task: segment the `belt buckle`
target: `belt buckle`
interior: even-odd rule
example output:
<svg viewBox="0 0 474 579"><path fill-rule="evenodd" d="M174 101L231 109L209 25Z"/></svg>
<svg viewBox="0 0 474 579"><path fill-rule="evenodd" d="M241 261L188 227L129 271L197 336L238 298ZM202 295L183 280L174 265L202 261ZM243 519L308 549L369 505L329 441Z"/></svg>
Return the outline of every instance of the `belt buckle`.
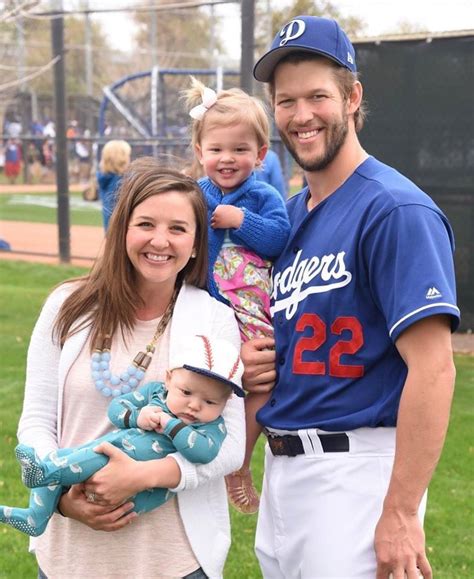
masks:
<svg viewBox="0 0 474 579"><path fill-rule="evenodd" d="M276 455L281 456L290 456L289 451L290 451L289 446L286 439L280 436L279 437L273 436L270 445L272 450Z"/></svg>
<svg viewBox="0 0 474 579"><path fill-rule="evenodd" d="M271 451L274 456L280 456L284 455L285 445L281 437L265 428L264 427L263 431L268 441Z"/></svg>
<svg viewBox="0 0 474 579"><path fill-rule="evenodd" d="M290 436L286 435L278 435L271 432L265 429L265 434L267 437L272 453L276 456L283 456L294 457L298 454L292 446L290 442Z"/></svg>

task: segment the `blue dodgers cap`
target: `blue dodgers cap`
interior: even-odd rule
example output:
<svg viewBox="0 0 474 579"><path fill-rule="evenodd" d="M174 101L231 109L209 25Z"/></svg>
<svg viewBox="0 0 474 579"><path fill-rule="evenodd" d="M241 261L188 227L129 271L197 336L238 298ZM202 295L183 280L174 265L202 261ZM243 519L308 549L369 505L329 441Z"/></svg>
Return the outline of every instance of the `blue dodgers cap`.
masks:
<svg viewBox="0 0 474 579"><path fill-rule="evenodd" d="M346 34L335 20L318 17L302 15L293 19L282 27L275 37L268 52L257 61L253 71L254 76L258 81L269 82L279 61L290 53L300 51L319 54L332 60L351 71L356 73L355 50Z"/></svg>

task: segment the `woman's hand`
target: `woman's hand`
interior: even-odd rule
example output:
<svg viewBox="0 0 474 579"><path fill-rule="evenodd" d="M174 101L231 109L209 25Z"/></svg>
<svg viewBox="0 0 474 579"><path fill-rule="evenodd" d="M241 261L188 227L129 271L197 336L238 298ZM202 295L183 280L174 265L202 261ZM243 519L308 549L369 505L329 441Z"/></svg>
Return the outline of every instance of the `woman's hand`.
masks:
<svg viewBox="0 0 474 579"><path fill-rule="evenodd" d="M125 502L131 497L144 490L157 487L168 488L174 488L179 484L181 477L180 468L174 459L168 458L146 461L136 461L109 443L102 443L93 449L108 456L110 460L106 466L101 469L84 483L86 496L93 493L95 498L94 504L112 508Z"/></svg>
<svg viewBox="0 0 474 579"><path fill-rule="evenodd" d="M80 522L95 530L108 531L115 531L120 529L131 523L138 515L134 512L129 512L133 507L133 502L127 502L117 507L107 507L92 503L87 500L83 487L85 485L81 484L72 486L70 490L62 496L59 503L59 507L64 516L71 518Z"/></svg>
<svg viewBox="0 0 474 579"><path fill-rule="evenodd" d="M140 467L146 463L136 461L109 443L102 443L93 449L95 452L102 453L109 457L109 461L107 465L98 471L84 483L84 487L86 496L93 494L95 498L94 504L112 508L125 502L131 497L139 492L148 488L140 472Z"/></svg>
<svg viewBox="0 0 474 579"><path fill-rule="evenodd" d="M275 342L273 338L255 338L244 343L241 349L241 356L244 366L243 383L246 390L252 393L267 393L273 388L276 379L275 362L275 353L274 349Z"/></svg>

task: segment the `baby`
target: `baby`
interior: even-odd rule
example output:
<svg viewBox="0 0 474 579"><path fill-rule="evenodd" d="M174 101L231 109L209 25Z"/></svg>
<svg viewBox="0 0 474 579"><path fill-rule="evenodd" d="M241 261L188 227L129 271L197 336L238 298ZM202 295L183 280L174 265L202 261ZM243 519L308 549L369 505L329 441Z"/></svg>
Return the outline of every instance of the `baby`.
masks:
<svg viewBox="0 0 474 579"><path fill-rule="evenodd" d="M23 484L32 489L28 508L0 506L0 521L32 536L42 535L55 510L65 487L83 482L108 463L109 457L93 451L100 442L109 442L136 460L150 460L162 458L171 453L180 452L187 460L197 463L208 463L216 457L227 433L221 413L232 393L244 397L244 392L241 386L243 367L239 353L231 343L221 339L214 339L204 336L193 336L182 341L167 372L165 382L150 382L130 393L114 398L109 406L108 417L118 429L79 447L54 450L41 461L32 447L17 445L16 455L21 464ZM163 504L173 493L167 488L155 488L139 493L131 499L134 503L133 511L140 513L149 511ZM95 497L91 492L87 498L93 503Z"/></svg>

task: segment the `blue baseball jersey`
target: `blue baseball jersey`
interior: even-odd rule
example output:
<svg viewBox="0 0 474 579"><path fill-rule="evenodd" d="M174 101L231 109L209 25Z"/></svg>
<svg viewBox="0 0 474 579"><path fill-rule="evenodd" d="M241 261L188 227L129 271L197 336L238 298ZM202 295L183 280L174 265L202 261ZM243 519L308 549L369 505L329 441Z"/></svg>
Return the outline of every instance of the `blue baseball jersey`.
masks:
<svg viewBox="0 0 474 579"><path fill-rule="evenodd" d="M308 188L304 189L287 203L292 229L286 248L274 264L272 306L276 345L277 382L270 399L257 415L263 425L286 430L318 428L330 431L350 430L361 427L395 426L401 393L408 369L394 345L401 332L420 319L439 313L451 316L453 331L459 323L459 310L456 305L455 280L453 259L454 241L452 230L445 216L430 198L409 180L389 166L369 156L340 188L310 211L307 210Z"/></svg>

